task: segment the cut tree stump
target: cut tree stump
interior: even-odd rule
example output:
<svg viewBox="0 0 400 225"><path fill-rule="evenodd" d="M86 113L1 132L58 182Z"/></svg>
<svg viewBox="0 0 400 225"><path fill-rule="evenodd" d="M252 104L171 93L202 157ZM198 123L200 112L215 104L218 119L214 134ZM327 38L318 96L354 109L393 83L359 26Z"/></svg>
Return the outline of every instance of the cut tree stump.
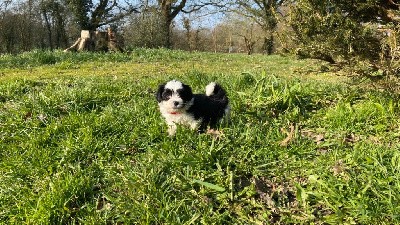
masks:
<svg viewBox="0 0 400 225"><path fill-rule="evenodd" d="M64 50L64 52L73 51L79 51L77 52L86 51L102 51L109 52L107 51L122 52L123 50L121 44L118 40L116 34L109 27L107 31L99 31L81 30L81 37L77 39L75 43L68 48Z"/></svg>

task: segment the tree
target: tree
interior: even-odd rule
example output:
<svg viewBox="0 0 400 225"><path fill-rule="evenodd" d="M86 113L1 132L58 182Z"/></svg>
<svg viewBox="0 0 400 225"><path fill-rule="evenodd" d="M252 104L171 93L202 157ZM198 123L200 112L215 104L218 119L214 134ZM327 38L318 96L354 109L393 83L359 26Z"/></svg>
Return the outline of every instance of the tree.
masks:
<svg viewBox="0 0 400 225"><path fill-rule="evenodd" d="M188 50L191 51L192 51L191 37L191 33L192 29L190 20L187 18L183 18L182 24L183 22L183 27L185 30L186 42L188 46Z"/></svg>
<svg viewBox="0 0 400 225"><path fill-rule="evenodd" d="M102 26L116 22L123 19L128 15L134 12L138 12L139 6L131 4L126 4L123 6L118 4L117 0L102 0L96 1L96 5L93 0L65 0L73 14L77 23L82 30L88 30L93 31Z"/></svg>
<svg viewBox="0 0 400 225"><path fill-rule="evenodd" d="M99 0L96 4L91 0L65 0L67 3L74 16L76 21L81 29L81 36L73 45L63 51L75 50L80 51L86 50L93 51L108 51L112 49L120 51L121 47L117 40L114 32L110 28L110 32L98 31L96 29L104 25L110 25L123 19L134 12L138 12L138 7L127 3L123 6L118 4L117 0Z"/></svg>
<svg viewBox="0 0 400 225"><path fill-rule="evenodd" d="M50 49L53 49L55 45L55 47L67 47L68 41L65 26L66 26L65 19L67 17L66 12L66 8L59 1L55 0L42 0L39 7L47 30L48 41Z"/></svg>
<svg viewBox="0 0 400 225"><path fill-rule="evenodd" d="M400 19L399 1L389 0L371 0L367 1L359 0L354 0L350 2L346 0L333 0L329 1L321 0L298 0L292 7L290 24L293 29L298 46L297 53L305 57L310 57L322 59L334 63L339 63L352 64L363 61L369 64L371 68L380 69L387 72L394 71L392 67L400 55L397 47L398 43L397 39Z"/></svg>
<svg viewBox="0 0 400 225"><path fill-rule="evenodd" d="M9 1L7 4L0 4L0 10L2 11L0 19L0 51L3 52L4 51L12 53L23 51L28 51L33 48L37 48L41 47L42 39L43 28L41 22L40 14L36 14L38 7L38 2L31 0L30 0L16 4Z"/></svg>
<svg viewBox="0 0 400 225"><path fill-rule="evenodd" d="M211 6L214 7L223 8L227 6L224 0L212 0L204 1L188 0L190 1L184 0L157 0L159 9L162 17L163 25L163 32L165 39L163 45L168 48L171 47L171 25L173 21L179 13L188 13L197 12L204 8Z"/></svg>
<svg viewBox="0 0 400 225"><path fill-rule="evenodd" d="M1 2L0 3L0 12L4 13L5 10L6 12L7 7L11 4L11 0L5 0Z"/></svg>
<svg viewBox="0 0 400 225"><path fill-rule="evenodd" d="M162 20L157 6L149 6L142 10L140 14L132 14L127 18L127 22L123 28L123 34L125 42L128 46L138 47L155 48L161 47L164 40L163 34L159 31L163 29L162 24Z"/></svg>
<svg viewBox="0 0 400 225"><path fill-rule="evenodd" d="M265 50L267 54L272 54L274 50L274 44L275 34L278 22L279 7L280 7L287 1L283 0L236 0L232 5L232 10L237 13L246 17L250 18L266 31L269 34L264 39L264 44Z"/></svg>
<svg viewBox="0 0 400 225"><path fill-rule="evenodd" d="M162 26L163 33L165 37L163 45L169 48L171 45L170 40L171 36L170 34L171 24L174 18L182 11L185 6L187 1L186 0L182 0L178 2L177 1L167 0L158 0L159 10L160 8L163 24L163 28Z"/></svg>

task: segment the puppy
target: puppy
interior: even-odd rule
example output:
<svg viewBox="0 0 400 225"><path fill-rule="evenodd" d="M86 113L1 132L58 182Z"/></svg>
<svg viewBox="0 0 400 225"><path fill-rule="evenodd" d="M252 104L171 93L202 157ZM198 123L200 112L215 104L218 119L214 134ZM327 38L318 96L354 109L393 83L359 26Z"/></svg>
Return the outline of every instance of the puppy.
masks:
<svg viewBox="0 0 400 225"><path fill-rule="evenodd" d="M156 98L158 102L159 108L162 115L165 119L168 126L168 133L171 137L176 133L177 125L178 124L189 126L192 129L196 129L200 132L204 132L207 127L216 128L217 122L225 116L229 116L230 110L229 101L226 92L219 84L212 82L206 86L206 94L193 94L191 87L176 80L172 80L160 85L156 94Z"/></svg>

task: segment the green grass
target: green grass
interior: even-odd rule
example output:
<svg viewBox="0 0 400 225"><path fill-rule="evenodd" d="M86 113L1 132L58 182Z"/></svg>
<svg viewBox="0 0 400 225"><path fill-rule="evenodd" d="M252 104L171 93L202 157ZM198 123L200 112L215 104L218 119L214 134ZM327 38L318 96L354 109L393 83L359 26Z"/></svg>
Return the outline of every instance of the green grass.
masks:
<svg viewBox="0 0 400 225"><path fill-rule="evenodd" d="M36 51L17 55L4 55L0 57L0 176L0 224L7 224L395 224L400 223L400 112L398 95L349 84L348 80L319 70L327 66L319 62L279 56L255 56L200 53L189 53L178 51L137 49L129 53L107 54L47 52ZM218 138L180 128L174 138L167 137L165 124L159 113L154 93L159 83L176 78L191 85L195 92L204 92L205 84L215 80L222 84L229 94L232 108L231 122L221 125L222 136Z"/></svg>

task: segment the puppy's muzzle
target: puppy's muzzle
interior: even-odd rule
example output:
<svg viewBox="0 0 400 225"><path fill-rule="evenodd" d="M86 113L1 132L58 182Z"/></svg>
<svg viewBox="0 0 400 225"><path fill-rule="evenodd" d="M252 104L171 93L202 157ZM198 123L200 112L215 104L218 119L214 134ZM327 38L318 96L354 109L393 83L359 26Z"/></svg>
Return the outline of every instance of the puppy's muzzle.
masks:
<svg viewBox="0 0 400 225"><path fill-rule="evenodd" d="M186 104L176 101L174 101L173 104L173 108L176 109L180 109L184 107L185 105Z"/></svg>

